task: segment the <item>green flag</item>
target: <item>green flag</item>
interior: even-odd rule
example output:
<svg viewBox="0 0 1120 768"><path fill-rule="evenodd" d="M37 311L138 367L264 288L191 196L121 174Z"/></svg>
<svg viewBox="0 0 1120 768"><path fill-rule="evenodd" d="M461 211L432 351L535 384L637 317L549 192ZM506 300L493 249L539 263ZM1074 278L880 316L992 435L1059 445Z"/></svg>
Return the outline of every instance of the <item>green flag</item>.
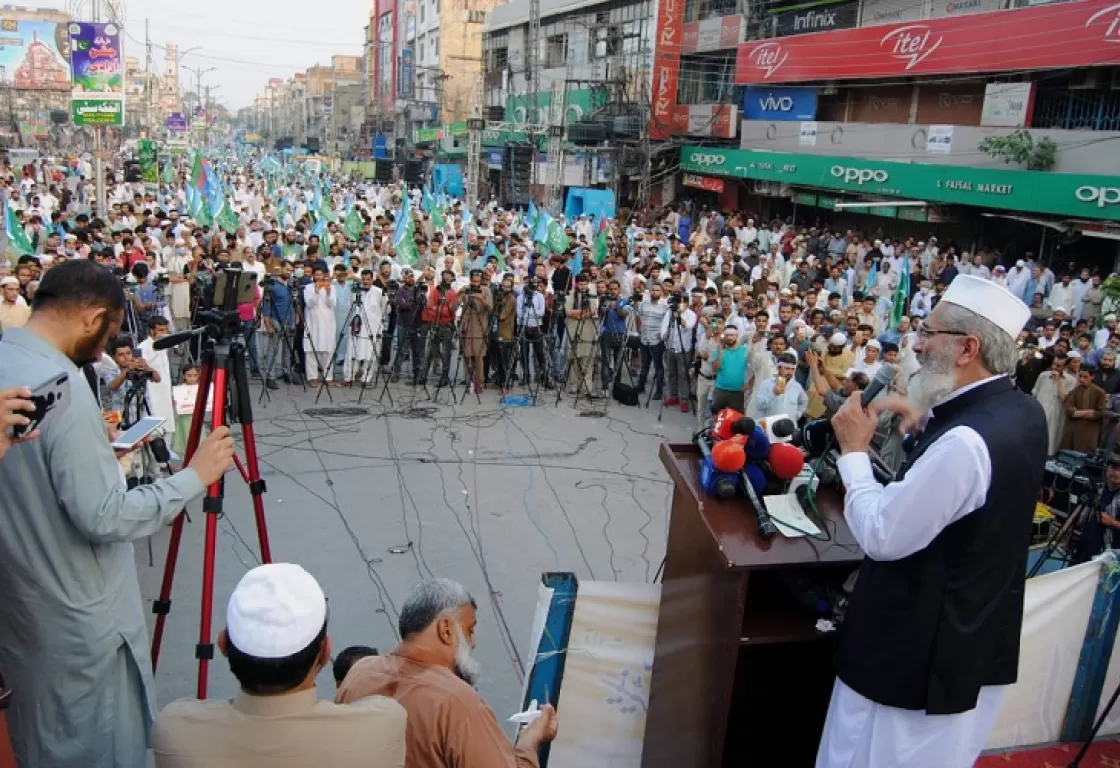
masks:
<svg viewBox="0 0 1120 768"><path fill-rule="evenodd" d="M34 248L23 227L20 223L14 209L9 205L5 205L5 226L8 248L16 251L21 255L30 255L34 254Z"/></svg>
<svg viewBox="0 0 1120 768"><path fill-rule="evenodd" d="M434 204L430 213L433 226L438 230L444 229L445 225L442 208L438 204Z"/></svg>
<svg viewBox="0 0 1120 768"><path fill-rule="evenodd" d="M167 184L173 184L176 179L176 174L171 161L170 160L165 163L163 175L163 181Z"/></svg>
<svg viewBox="0 0 1120 768"><path fill-rule="evenodd" d="M605 220L601 220L599 231L594 240L593 247L592 258L597 265L602 266L606 260L608 253L608 228L605 224Z"/></svg>
<svg viewBox="0 0 1120 768"><path fill-rule="evenodd" d="M213 218L208 204L203 200L197 213L194 217L198 225L205 229L210 227L213 222Z"/></svg>
<svg viewBox="0 0 1120 768"><path fill-rule="evenodd" d="M549 223L546 241L547 248L555 254L562 254L567 252L570 246L569 240L563 228L557 221L554 220Z"/></svg>
<svg viewBox="0 0 1120 768"><path fill-rule="evenodd" d="M364 226L364 222L356 206L352 206L343 224L343 229L344 233L348 239L357 241L361 236Z"/></svg>
<svg viewBox="0 0 1120 768"><path fill-rule="evenodd" d="M227 200L224 200L215 222L228 234L235 234L240 225L240 221Z"/></svg>
<svg viewBox="0 0 1120 768"><path fill-rule="evenodd" d="M890 323L890 329L897 329L901 320L905 313L907 299L909 298L910 286L910 267L909 260L907 257L903 262L898 281L892 300L892 309Z"/></svg>
<svg viewBox="0 0 1120 768"><path fill-rule="evenodd" d="M317 214L318 217L324 219L328 224L337 222L337 218L330 204L330 200L328 196L324 196L322 203Z"/></svg>
<svg viewBox="0 0 1120 768"><path fill-rule="evenodd" d="M203 181L203 167L201 154L196 150L193 155L190 182L195 189L201 189Z"/></svg>

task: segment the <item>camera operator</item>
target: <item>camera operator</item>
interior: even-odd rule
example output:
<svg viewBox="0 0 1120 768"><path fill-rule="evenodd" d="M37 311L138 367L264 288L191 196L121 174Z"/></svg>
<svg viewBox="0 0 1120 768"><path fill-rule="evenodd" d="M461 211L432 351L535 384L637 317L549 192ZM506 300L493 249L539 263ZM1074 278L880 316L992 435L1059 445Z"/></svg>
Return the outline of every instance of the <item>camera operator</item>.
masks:
<svg viewBox="0 0 1120 768"><path fill-rule="evenodd" d="M156 286L150 279L150 268L146 262L139 262L131 267L131 275L135 278L136 284L133 294L133 302L139 327L134 329L137 341L147 337L148 333L148 322L156 314L159 298Z"/></svg>
<svg viewBox="0 0 1120 768"><path fill-rule="evenodd" d="M263 292L261 315L264 336L261 352L263 366L262 377L268 389L278 388L274 375L279 362L279 379L296 384L297 375L293 371L291 355L295 347L296 317L296 307L294 303L298 301L292 282L293 267L290 262L282 261L275 275L266 279L262 286Z"/></svg>
<svg viewBox="0 0 1120 768"><path fill-rule="evenodd" d="M444 270L441 274L441 282L429 291L427 303L422 313L424 337L430 340L428 366L434 358L440 367L438 386L447 386L450 378L450 364L454 331L456 291L451 288L456 274L451 270ZM428 373L426 368L421 375Z"/></svg>
<svg viewBox="0 0 1120 768"><path fill-rule="evenodd" d="M420 333L421 314L426 301L427 289L423 283L417 283L414 269L404 266L401 271L403 284L396 292L393 303L398 319L397 331L398 335L397 354L393 362L391 381L395 382L399 380L402 364L407 360L411 361L413 385L418 383L421 372L423 349L423 338Z"/></svg>
<svg viewBox="0 0 1120 768"><path fill-rule="evenodd" d="M546 310L546 300L535 277L529 277L526 281L517 297L517 320L522 329L522 345L520 356L525 382L530 382L529 350L532 349L536 375L538 383L548 386L542 327Z"/></svg>
<svg viewBox="0 0 1120 768"><path fill-rule="evenodd" d="M691 395L691 372L694 341L694 332L697 321L697 314L688 306L684 305L681 290L679 286L669 297L667 304L669 310L663 319L660 331L666 353L666 367L668 390L668 397L662 402L666 406L679 405L682 414L688 412Z"/></svg>
<svg viewBox="0 0 1120 768"><path fill-rule="evenodd" d="M602 317L601 322L600 348L601 354L600 369L601 387L604 392L610 393L616 366L620 365L623 351L627 338L627 320L632 310L627 300L621 297L621 283L616 279L612 279L607 285L607 295L600 298L598 309Z"/></svg>
<svg viewBox="0 0 1120 768"><path fill-rule="evenodd" d="M467 375L474 392L481 393L484 385L483 372L483 361L486 354L488 329L493 306L492 292L488 288L483 286L483 271L475 269L470 272L470 284L468 290L457 295L454 301L453 312L462 307L460 343L467 369Z"/></svg>
<svg viewBox="0 0 1120 768"><path fill-rule="evenodd" d="M377 274L373 281L375 286L380 289L386 299L387 305L388 324L382 337L380 350L378 352L379 364L383 373L389 372L389 365L391 356L393 340L395 336L398 322L396 309L394 303L395 292L400 288L399 282L392 279L392 262L383 259L379 264Z"/></svg>
<svg viewBox="0 0 1120 768"><path fill-rule="evenodd" d="M0 518L0 580L5 586L5 610L0 612L0 651L14 696L9 712L13 746L23 766L141 766L147 763L146 734L150 732L155 701L145 619L131 542L162 530L184 507L200 501L208 484L217 482L232 465L233 441L228 429L217 430L197 450L188 469L141 488L127 491L98 405L77 365L98 359L107 341L120 331L127 296L115 277L94 262L74 259L46 272L27 326L8 331L0 344L0 390L40 383L67 374L69 403L47 414L38 439L11 448L0 464L0 485L4 490L4 513Z"/></svg>
<svg viewBox="0 0 1120 768"><path fill-rule="evenodd" d="M585 272L581 272L575 276L575 290L567 295L564 309L567 320L567 332L570 348L570 358L567 373L569 383L568 388L570 394L593 396L592 386L594 363L595 319L598 313L598 300L590 289L590 276Z"/></svg>
<svg viewBox="0 0 1120 768"><path fill-rule="evenodd" d="M492 321L493 337L492 353L495 359L496 376L499 388L504 388L507 381L511 379L509 368L516 368L516 362L513 353L513 347L516 331L517 307L517 298L514 292L514 277L508 273L503 276L495 293L493 323Z"/></svg>
<svg viewBox="0 0 1120 768"><path fill-rule="evenodd" d="M1120 540L1120 454L1110 453L1107 458L1107 468L1104 481L1095 504L1086 504L1086 512L1080 523L1080 533L1074 559L1075 563L1086 562L1107 549L1113 549Z"/></svg>
<svg viewBox="0 0 1120 768"><path fill-rule="evenodd" d="M137 355L129 337L119 337L109 343L107 350L117 366L117 373L109 382L111 409L117 412L124 423L135 421L134 414L125 413L126 404L138 398L142 401L147 401L147 381L160 381L159 373L151 368L147 361Z"/></svg>

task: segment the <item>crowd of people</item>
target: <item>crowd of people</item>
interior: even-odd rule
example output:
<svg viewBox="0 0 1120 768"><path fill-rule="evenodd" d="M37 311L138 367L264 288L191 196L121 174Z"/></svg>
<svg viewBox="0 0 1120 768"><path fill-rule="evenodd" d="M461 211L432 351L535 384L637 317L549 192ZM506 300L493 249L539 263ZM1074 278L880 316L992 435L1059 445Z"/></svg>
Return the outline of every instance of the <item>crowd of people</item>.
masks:
<svg viewBox="0 0 1120 768"><path fill-rule="evenodd" d="M9 717L15 751L25 766L144 766L153 721L157 766L255 765L326 748L342 764L535 766L537 748L558 732L551 707L511 743L472 686L475 604L461 585L439 579L418 585L400 611L401 644L385 656L357 647L332 655L325 598L311 574L294 565L264 566L247 573L230 600L219 645L242 689L233 701L171 703L157 719L144 620L130 542L158 531L231 467L234 441L227 428L211 433L180 471L169 471L184 453L187 426L198 400L197 349L156 350L160 337L196 326L221 274L253 275L237 306L250 372L268 390L305 383L354 388L379 383L470 393L553 390L577 398L656 402L704 423L712 411L730 407L757 419L784 414L797 420L834 415L886 365L893 366L892 394L906 395L925 342L955 332L926 325L953 281L964 274L1004 287L1031 309L1013 381L1044 406L1051 453L1063 448L1089 452L1108 436L1109 399L1120 387L1117 311L1099 275L1065 266L1054 272L1030 253L1005 270L999 253L969 253L935 238L875 239L850 230L758 223L748 214L682 206L640 216L554 218L542 210L467 205L437 191L303 172L296 162L232 152L206 164L234 218L217 221L198 208L200 160L165 170L159 185L108 181L108 210L91 210L83 168L27 168L4 188L4 205L15 212L0 269L0 450L6 514L0 521L0 569L10 606L0 617L0 667L14 691ZM27 438L11 439L6 428L23 422L31 387L61 374L69 377L71 401ZM114 452L112 436L147 413L163 417L170 458L153 469L146 450ZM317 701L313 681L332 658L339 687L336 703ZM903 454L884 436L882 457L897 468ZM884 412L882 435L892 434L900 418Z"/></svg>

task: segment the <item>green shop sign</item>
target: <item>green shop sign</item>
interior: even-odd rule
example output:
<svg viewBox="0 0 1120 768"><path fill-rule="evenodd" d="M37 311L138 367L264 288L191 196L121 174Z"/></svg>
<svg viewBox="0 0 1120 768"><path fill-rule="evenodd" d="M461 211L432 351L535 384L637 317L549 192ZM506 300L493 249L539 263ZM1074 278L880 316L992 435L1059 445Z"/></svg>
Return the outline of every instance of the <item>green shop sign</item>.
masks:
<svg viewBox="0 0 1120 768"><path fill-rule="evenodd" d="M505 109L505 121L515 123L532 123L549 125L549 111L551 107L551 91L534 94L507 97ZM566 101L566 118L563 124L568 125L590 116L594 112L606 106L609 101L609 91L605 89L573 89L568 91Z"/></svg>
<svg viewBox="0 0 1120 768"><path fill-rule="evenodd" d="M76 98L71 101L72 113L71 111L72 121L75 125L114 126L120 126L124 124L123 115L123 99Z"/></svg>
<svg viewBox="0 0 1120 768"><path fill-rule="evenodd" d="M1120 177L1010 170L985 169L829 156L688 146L682 149L681 171L710 175L767 180L863 194L910 198L917 200L1092 219L1120 220ZM825 208L823 197L818 205Z"/></svg>

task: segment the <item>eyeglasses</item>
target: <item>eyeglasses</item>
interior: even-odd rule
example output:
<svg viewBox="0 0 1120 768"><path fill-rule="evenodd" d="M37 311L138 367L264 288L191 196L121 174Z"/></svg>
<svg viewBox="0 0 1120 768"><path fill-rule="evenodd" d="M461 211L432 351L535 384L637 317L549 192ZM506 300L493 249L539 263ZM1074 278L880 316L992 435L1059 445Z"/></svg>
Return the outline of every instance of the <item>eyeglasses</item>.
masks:
<svg viewBox="0 0 1120 768"><path fill-rule="evenodd" d="M923 339L928 339L938 335L959 336L968 336L969 334L965 332L959 331L936 329L930 329L924 321L917 326L916 331L918 338Z"/></svg>

